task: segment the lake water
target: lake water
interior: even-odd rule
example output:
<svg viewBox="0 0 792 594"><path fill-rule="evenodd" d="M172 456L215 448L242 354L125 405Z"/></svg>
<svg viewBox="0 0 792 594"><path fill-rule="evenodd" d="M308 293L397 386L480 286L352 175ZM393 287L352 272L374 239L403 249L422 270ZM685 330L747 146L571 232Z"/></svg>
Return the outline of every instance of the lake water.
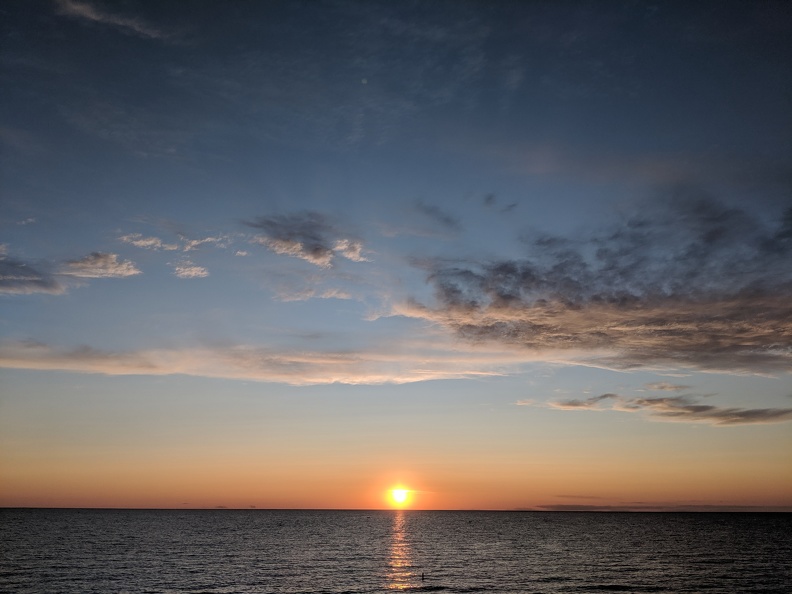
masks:
<svg viewBox="0 0 792 594"><path fill-rule="evenodd" d="M376 511L172 510L46 510L0 509L0 592L21 593L372 593L399 590L437 592L538 593L635 592L792 593L792 514L497 512Z"/></svg>

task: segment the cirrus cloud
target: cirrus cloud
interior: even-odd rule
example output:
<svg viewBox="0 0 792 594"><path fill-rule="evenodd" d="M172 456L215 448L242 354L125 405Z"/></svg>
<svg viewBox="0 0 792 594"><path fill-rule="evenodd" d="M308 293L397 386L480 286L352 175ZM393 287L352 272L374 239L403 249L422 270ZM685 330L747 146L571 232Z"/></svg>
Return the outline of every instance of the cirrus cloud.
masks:
<svg viewBox="0 0 792 594"><path fill-rule="evenodd" d="M91 4L74 0L56 0L61 13L73 17L84 19L89 21L113 26L125 32L129 32L153 39L167 39L169 35L137 18L118 15L101 9Z"/></svg>

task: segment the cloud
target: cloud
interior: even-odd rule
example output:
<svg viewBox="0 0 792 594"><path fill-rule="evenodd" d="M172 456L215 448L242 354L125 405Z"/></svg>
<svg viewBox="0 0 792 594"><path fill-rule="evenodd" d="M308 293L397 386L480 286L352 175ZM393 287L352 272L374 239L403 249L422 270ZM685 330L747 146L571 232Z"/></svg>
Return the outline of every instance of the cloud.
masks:
<svg viewBox="0 0 792 594"><path fill-rule="evenodd" d="M570 410L598 410L598 404L605 401L619 398L617 394L607 393L599 396L591 397L583 400L569 399L550 403L549 406L556 408Z"/></svg>
<svg viewBox="0 0 792 594"><path fill-rule="evenodd" d="M290 256L302 259L321 267L330 267L332 262L333 256L332 250L323 246L317 245L307 248L303 242L289 239L276 239L258 236L254 241L266 247L277 254Z"/></svg>
<svg viewBox="0 0 792 594"><path fill-rule="evenodd" d="M679 189L663 202L649 205L642 212L603 232L584 234L574 239L551 236L526 239L526 258L496 261L454 261L426 259L414 263L425 270L436 295L433 306L411 300L395 305L392 313L431 321L472 342L495 342L528 352L566 351L565 361L619 369L646 368L693 368L731 372L763 373L792 370L792 210L786 213L775 225L766 225L739 208L726 208L710 198L689 189Z"/></svg>
<svg viewBox="0 0 792 594"><path fill-rule="evenodd" d="M497 196L493 193L487 193L483 198L483 203L485 207L490 208L494 208L498 203ZM503 213L507 213L513 210L517 207L517 203L514 202L498 208L499 212Z"/></svg>
<svg viewBox="0 0 792 594"><path fill-rule="evenodd" d="M792 420L792 408L779 409L775 408L750 409L736 408L728 408L699 404L690 397L676 396L677 397L637 398L622 401L617 409L630 412L645 411L655 418L673 421L694 422L701 422L719 425L757 424L780 422Z"/></svg>
<svg viewBox="0 0 792 594"><path fill-rule="evenodd" d="M344 384L397 384L431 380L472 378L501 375L507 366L515 363L507 353L494 351L483 353L470 350L450 350L423 343L344 351L298 351L246 345L210 348L156 349L127 352L103 351L85 346L72 349L61 349L37 342L10 342L0 343L0 367L21 369L54 370L111 375L163 375L182 374L194 376L281 383L293 385Z"/></svg>
<svg viewBox="0 0 792 594"><path fill-rule="evenodd" d="M657 420L704 423L715 425L735 425L762 424L792 421L792 408L766 408L748 409L700 404L698 400L691 396L658 397L644 398L631 398L609 393L586 399L571 399L548 403L549 407L565 410L615 410L625 412L638 412L647 413L649 417ZM605 402L611 402L610 408L604 408L598 405Z"/></svg>
<svg viewBox="0 0 792 594"><path fill-rule="evenodd" d="M203 245L213 245L219 248L227 248L229 237L222 235L206 237L198 239L191 239L180 233L179 237L181 245L173 243L166 243L161 239L157 237L146 237L139 233L131 233L119 237L120 241L137 247L156 251L160 250L171 251L175 251L180 250L186 252L192 251Z"/></svg>
<svg viewBox="0 0 792 594"><path fill-rule="evenodd" d="M172 265L174 269L174 274L179 278L185 279L196 278L203 278L209 276L209 272L206 268L195 265L191 260L186 260Z"/></svg>
<svg viewBox="0 0 792 594"><path fill-rule="evenodd" d="M218 247L227 247L227 243L228 238L224 236L208 237L200 239L189 239L185 236L180 236L183 242L183 252L191 251L205 244L212 244Z"/></svg>
<svg viewBox="0 0 792 594"><path fill-rule="evenodd" d="M348 239L337 240L333 249L347 259L357 262L364 262L371 261L362 256L363 247L361 242Z"/></svg>
<svg viewBox="0 0 792 594"><path fill-rule="evenodd" d="M57 277L92 278L121 278L136 275L142 272L130 261L119 261L117 254L94 252L81 259L68 261L59 267L57 271L53 272L42 270L41 266L34 266L19 259L6 257L4 249L0 255L0 293L9 294L28 294L37 293L60 294L65 293L66 287L59 281Z"/></svg>
<svg viewBox="0 0 792 594"><path fill-rule="evenodd" d="M673 384L666 382L658 382L652 383L645 384L645 387L651 390L664 391L683 391L688 389L692 386L684 385Z"/></svg>
<svg viewBox="0 0 792 594"><path fill-rule="evenodd" d="M460 224L458 219L449 213L446 212L437 206L424 203L423 201L418 201L415 206L416 210L429 218L434 222L442 226L451 231L458 231L460 228Z"/></svg>
<svg viewBox="0 0 792 594"><path fill-rule="evenodd" d="M362 255L363 246L360 241L345 236L323 215L316 212L304 212L295 214L261 217L245 223L250 227L261 230L262 234L255 237L253 241L268 248L275 253L300 258L318 266L326 268L332 266L336 253L355 262L368 261Z"/></svg>
<svg viewBox="0 0 792 594"><path fill-rule="evenodd" d="M119 237L120 241L130 244L136 247L153 250L159 250L174 251L179 249L179 245L164 243L160 238L154 237L145 237L139 233L132 233Z"/></svg>
<svg viewBox="0 0 792 594"><path fill-rule="evenodd" d="M319 290L311 288L307 288L299 291L282 290L278 291L278 296L281 301L289 302L290 301L305 301L313 298L326 299L338 299L347 300L352 298L351 293L338 289L331 289Z"/></svg>
<svg viewBox="0 0 792 594"><path fill-rule="evenodd" d="M16 258L5 257L5 248L4 246L0 256L0 294L31 294L36 293L61 294L65 292L65 287L57 281L53 275Z"/></svg>
<svg viewBox="0 0 792 594"><path fill-rule="evenodd" d="M159 39L165 39L170 36L137 18L125 17L111 13L85 2L80 2L73 0L56 0L61 13L66 15L116 27L127 33L131 32L144 37Z"/></svg>
<svg viewBox="0 0 792 594"><path fill-rule="evenodd" d="M132 261L118 261L118 254L94 252L80 259L68 261L58 272L62 275L83 278L121 278L141 274Z"/></svg>

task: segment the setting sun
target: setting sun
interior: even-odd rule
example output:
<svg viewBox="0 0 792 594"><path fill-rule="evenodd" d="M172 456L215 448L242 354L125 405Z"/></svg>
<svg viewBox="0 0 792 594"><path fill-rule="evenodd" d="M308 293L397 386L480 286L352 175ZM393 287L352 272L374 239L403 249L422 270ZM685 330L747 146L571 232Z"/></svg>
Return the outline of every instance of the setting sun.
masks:
<svg viewBox="0 0 792 594"><path fill-rule="evenodd" d="M407 489L402 487L398 487L390 490L389 495L390 502L394 505L398 507L402 507L408 504L409 499L411 491Z"/></svg>

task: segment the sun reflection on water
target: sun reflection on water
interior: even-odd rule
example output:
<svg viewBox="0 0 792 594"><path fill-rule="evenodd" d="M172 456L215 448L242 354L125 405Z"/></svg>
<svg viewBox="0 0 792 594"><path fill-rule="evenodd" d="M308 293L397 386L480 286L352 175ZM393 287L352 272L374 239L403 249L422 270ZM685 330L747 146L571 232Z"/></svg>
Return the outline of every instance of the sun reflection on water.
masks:
<svg viewBox="0 0 792 594"><path fill-rule="evenodd" d="M388 575L388 588L392 590L404 590L414 586L416 578L412 562L410 545L406 536L406 530L405 511L397 510L394 515Z"/></svg>

